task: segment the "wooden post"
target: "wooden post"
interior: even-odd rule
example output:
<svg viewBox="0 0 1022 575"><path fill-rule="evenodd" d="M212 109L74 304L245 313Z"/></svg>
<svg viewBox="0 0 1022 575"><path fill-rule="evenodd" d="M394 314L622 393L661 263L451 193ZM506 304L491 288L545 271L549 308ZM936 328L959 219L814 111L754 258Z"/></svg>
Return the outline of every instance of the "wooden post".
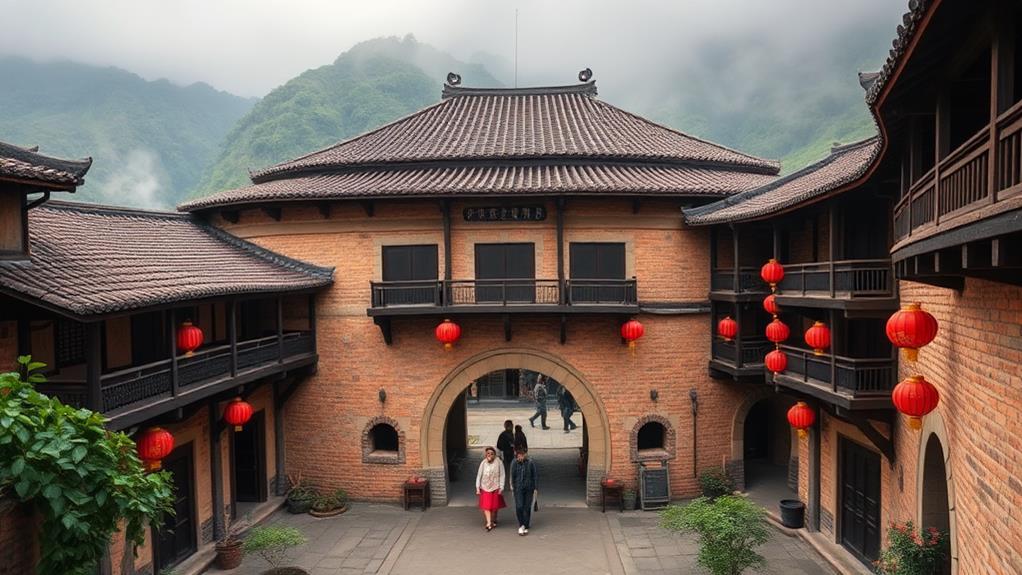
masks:
<svg viewBox="0 0 1022 575"><path fill-rule="evenodd" d="M178 352L176 338L176 310L171 309L166 317L168 317L171 361L171 372L172 396L177 396L179 387L178 370L178 359L177 361Z"/></svg>
<svg viewBox="0 0 1022 575"><path fill-rule="evenodd" d="M236 378L238 370L238 357L237 334L237 301L232 299L228 303L228 316L227 323L229 344L231 351L231 376Z"/></svg>
<svg viewBox="0 0 1022 575"><path fill-rule="evenodd" d="M315 299L315 293L309 294L308 303L308 320L309 328L312 340L313 353L317 352L316 320Z"/></svg>
<svg viewBox="0 0 1022 575"><path fill-rule="evenodd" d="M780 252L780 229L778 224L776 221L772 223L772 241L773 245L772 258L778 261L781 261Z"/></svg>
<svg viewBox="0 0 1022 575"><path fill-rule="evenodd" d="M276 297L276 321L277 335L278 357L278 363L283 363L284 357L283 323L283 312L282 297Z"/></svg>
<svg viewBox="0 0 1022 575"><path fill-rule="evenodd" d="M1006 34L1005 28L1012 19L1004 16L1002 6L998 4L996 21L992 23L995 31L991 44L991 66L988 161L987 185L990 204L996 202L999 185L999 131L997 120L1002 107L1011 101L1013 86L1008 86L1006 80L1013 84L1014 37L1010 34Z"/></svg>
<svg viewBox="0 0 1022 575"><path fill-rule="evenodd" d="M102 414L104 407L103 403L101 378L102 370L102 322L96 321L86 324L86 359L87 363L86 372L86 383L88 398L88 409Z"/></svg>
<svg viewBox="0 0 1022 575"><path fill-rule="evenodd" d="M828 268L830 288L830 297L835 298L835 276L834 261L837 256L836 252L837 240L836 219L834 206L835 200L831 200L828 205L828 239L829 243L828 252Z"/></svg>
<svg viewBox="0 0 1022 575"><path fill-rule="evenodd" d="M818 417L809 431L809 469L808 502L807 509L808 513L807 530L811 532L820 532L820 526L821 482L820 478L821 466L821 440L820 436L822 413L818 406L814 406L817 410Z"/></svg>
<svg viewBox="0 0 1022 575"><path fill-rule="evenodd" d="M736 366L739 368L743 367L742 353L743 349L742 332L742 313L741 302L737 301L735 303L735 320L738 325L735 340Z"/></svg>
<svg viewBox="0 0 1022 575"><path fill-rule="evenodd" d="M740 276L739 253L739 230L737 226L732 224L733 251L734 265L733 290L736 294L740 292Z"/></svg>
<svg viewBox="0 0 1022 575"><path fill-rule="evenodd" d="M939 225L941 205L941 161L946 155L949 150L949 131L950 127L949 98L946 91L938 96L936 111L934 181L933 193L934 197L933 208L934 226Z"/></svg>
<svg viewBox="0 0 1022 575"><path fill-rule="evenodd" d="M276 495L280 496L285 495L289 486L286 478L284 445L283 402L281 399L280 382L273 382L274 428L275 460L275 465L276 483L274 487Z"/></svg>
<svg viewBox="0 0 1022 575"><path fill-rule="evenodd" d="M837 334L839 330L835 324L836 315L834 309L828 310L829 318L829 325L831 333L830 357L831 361L831 367L830 365L832 392L837 392L836 369L836 358L838 338Z"/></svg>
<svg viewBox="0 0 1022 575"><path fill-rule="evenodd" d="M213 532L214 540L220 540L223 536L225 527L224 522L224 503L221 452L221 436L222 428L216 401L212 400L208 404L210 439L210 457L212 482Z"/></svg>
<svg viewBox="0 0 1022 575"><path fill-rule="evenodd" d="M452 280L452 243L451 239L452 227L450 208L450 200L444 199L441 203L443 226L444 258L444 279L448 281Z"/></svg>
<svg viewBox="0 0 1022 575"><path fill-rule="evenodd" d="M559 298L558 305L564 305L566 300L565 287L564 254L564 223L565 201L563 197L556 198L556 208L557 214L556 221L557 261L558 284Z"/></svg>

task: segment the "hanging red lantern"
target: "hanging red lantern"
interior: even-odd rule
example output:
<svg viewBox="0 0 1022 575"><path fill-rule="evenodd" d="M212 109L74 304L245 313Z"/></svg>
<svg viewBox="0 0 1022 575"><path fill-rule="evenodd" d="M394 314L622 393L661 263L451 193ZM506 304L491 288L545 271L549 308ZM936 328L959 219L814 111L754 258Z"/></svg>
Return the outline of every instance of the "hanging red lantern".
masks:
<svg viewBox="0 0 1022 575"><path fill-rule="evenodd" d="M198 327L192 324L191 321L184 321L177 330L177 348L179 352L181 351L185 352L185 356L191 356L195 350L201 346L204 340L204 336L202 330Z"/></svg>
<svg viewBox="0 0 1022 575"><path fill-rule="evenodd" d="M769 294L763 301L763 308L774 317L776 318L780 311L778 306L776 302L776 298L775 294Z"/></svg>
<svg viewBox="0 0 1022 575"><path fill-rule="evenodd" d="M790 331L787 325L776 317L766 328L766 336L773 343L778 344L788 339Z"/></svg>
<svg viewBox="0 0 1022 575"><path fill-rule="evenodd" d="M738 330L738 325L736 321L729 316L727 316L719 321L717 328L718 333L725 341L729 342L733 340L737 334Z"/></svg>
<svg viewBox="0 0 1022 575"><path fill-rule="evenodd" d="M765 359L765 365L767 369L775 374L785 371L787 366L787 357L785 353L779 349L775 349L766 354Z"/></svg>
<svg viewBox="0 0 1022 575"><path fill-rule="evenodd" d="M831 335L828 327L822 322L817 321L805 333L804 337L806 344L814 349L814 355L819 356L824 355L825 350L830 346Z"/></svg>
<svg viewBox="0 0 1022 575"><path fill-rule="evenodd" d="M784 278L784 268L776 259L770 258L767 263L762 266L761 271L761 278L770 285L772 291L775 289L777 284Z"/></svg>
<svg viewBox="0 0 1022 575"><path fill-rule="evenodd" d="M171 433L160 427L151 427L143 432L136 442L136 450L147 471L156 471L161 469L161 461L168 456L173 451L174 445L174 439Z"/></svg>
<svg viewBox="0 0 1022 575"><path fill-rule="evenodd" d="M445 351L450 351L455 343L460 339L461 333L461 329L459 325L446 318L442 323L437 326L435 330L435 336L444 346Z"/></svg>
<svg viewBox="0 0 1022 575"><path fill-rule="evenodd" d="M892 392L892 400L898 411L909 417L909 426L915 430L919 430L922 425L921 418L934 410L939 402L939 391L921 375L913 375L899 383Z"/></svg>
<svg viewBox="0 0 1022 575"><path fill-rule="evenodd" d="M644 326L638 321L633 318L621 325L620 333L621 337L628 343L628 347L632 350L635 348L637 339L641 338L644 334Z"/></svg>
<svg viewBox="0 0 1022 575"><path fill-rule="evenodd" d="M800 438L805 438L807 435L807 430L812 427L815 422L816 417L813 409L809 407L806 403L799 401L787 411L787 418L790 425L797 430Z"/></svg>
<svg viewBox="0 0 1022 575"><path fill-rule="evenodd" d="M226 423L234 426L235 431L241 431L243 425L249 421L253 414L253 407L247 402L243 401L240 397L236 397L225 407L223 418Z"/></svg>
<svg viewBox="0 0 1022 575"><path fill-rule="evenodd" d="M921 304L913 303L904 306L890 317L886 325L886 334L892 344L902 349L906 359L910 361L916 361L918 356L918 349L932 342L938 332L938 322L932 315L921 309Z"/></svg>

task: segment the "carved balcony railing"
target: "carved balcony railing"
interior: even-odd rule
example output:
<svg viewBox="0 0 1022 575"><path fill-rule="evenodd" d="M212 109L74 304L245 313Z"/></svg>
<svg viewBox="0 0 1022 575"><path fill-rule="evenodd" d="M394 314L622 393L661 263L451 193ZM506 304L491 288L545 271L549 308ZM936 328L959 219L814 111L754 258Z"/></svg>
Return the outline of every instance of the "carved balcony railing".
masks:
<svg viewBox="0 0 1022 575"><path fill-rule="evenodd" d="M516 308L529 311L546 308L553 310L566 307L594 306L637 307L637 281L633 279L567 279L562 281L555 279L486 279L371 282L371 310L401 308L410 311L420 308L449 310L498 307L510 311Z"/></svg>
<svg viewBox="0 0 1022 575"><path fill-rule="evenodd" d="M785 275L778 287L778 296L810 296L850 298L873 297L894 297L894 285L891 261L886 259L850 260L796 264L784 264Z"/></svg>
<svg viewBox="0 0 1022 575"><path fill-rule="evenodd" d="M711 271L711 291L716 292L751 293L765 293L769 291L769 286L760 278L760 267L741 267L737 271L733 268L718 268ZM737 274L737 284L735 279Z"/></svg>
<svg viewBox="0 0 1022 575"><path fill-rule="evenodd" d="M779 382L789 384L802 384L856 397L875 396L889 396L896 380L897 366L894 358L853 358L836 356L827 355L817 356L813 351L783 344L781 348L788 357L787 369L777 376Z"/></svg>
<svg viewBox="0 0 1022 575"><path fill-rule="evenodd" d="M896 241L930 230L944 230L972 220L962 217L1022 193L1022 102L1018 102L998 117L993 127L986 126L941 160L936 166L913 183L894 209L894 230Z"/></svg>

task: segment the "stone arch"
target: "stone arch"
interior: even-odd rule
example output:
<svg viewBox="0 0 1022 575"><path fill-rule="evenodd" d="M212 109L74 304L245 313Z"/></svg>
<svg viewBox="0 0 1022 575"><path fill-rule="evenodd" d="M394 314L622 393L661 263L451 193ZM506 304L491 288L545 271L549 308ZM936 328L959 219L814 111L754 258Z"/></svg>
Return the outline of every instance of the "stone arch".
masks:
<svg viewBox="0 0 1022 575"><path fill-rule="evenodd" d="M726 471L733 481L735 488L741 491L745 490L744 443L745 421L752 407L761 401L776 394L771 388L763 387L756 387L752 392L746 395L744 399L736 409L732 424L731 455Z"/></svg>
<svg viewBox="0 0 1022 575"><path fill-rule="evenodd" d="M634 462L672 460L676 457L676 432L669 419L659 414L652 413L641 416L633 427L629 436L630 461ZM664 430L663 449L639 451L638 446L638 438L640 429L650 423L660 424ZM646 454L645 451L652 451Z"/></svg>
<svg viewBox="0 0 1022 575"><path fill-rule="evenodd" d="M505 369L525 369L541 373L554 379L570 391L585 418L588 435L588 464L586 481L587 501L594 505L599 499L601 482L610 467L610 428L605 408L597 393L580 372L558 356L539 350L524 348L506 348L483 352L470 357L453 369L436 388L426 404L420 429L420 447L423 473L430 478L432 499L439 504L446 504L448 490L446 470L447 466L444 440L447 415L461 393L475 380L493 371Z"/></svg>
<svg viewBox="0 0 1022 575"><path fill-rule="evenodd" d="M932 498L923 496L927 491L927 482L937 479L929 476L926 471L940 468L932 461L928 461L927 455L940 457L939 465L943 467L947 498L947 515L950 544L951 571L952 575L958 573L958 562L954 479L950 456L950 442L946 427L942 417L938 411L934 411L925 417L923 427L921 431L916 471L916 522L920 528L924 528L923 522L928 513L934 511L924 508L926 501ZM939 452L935 453L934 446L939 447Z"/></svg>

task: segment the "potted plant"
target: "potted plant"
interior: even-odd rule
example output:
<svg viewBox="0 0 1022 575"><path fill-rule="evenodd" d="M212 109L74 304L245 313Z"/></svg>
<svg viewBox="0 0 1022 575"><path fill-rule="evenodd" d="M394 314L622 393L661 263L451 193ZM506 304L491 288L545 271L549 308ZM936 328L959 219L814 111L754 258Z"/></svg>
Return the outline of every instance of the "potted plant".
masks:
<svg viewBox="0 0 1022 575"><path fill-rule="evenodd" d="M635 490L631 489L625 489L622 495L624 508L627 510L635 510L636 508L637 499Z"/></svg>
<svg viewBox="0 0 1022 575"><path fill-rule="evenodd" d="M876 572L883 575L920 575L938 573L945 567L948 559L948 534L933 527L917 532L911 520L901 524L893 523L888 531L889 546L881 553L880 557L874 564Z"/></svg>
<svg viewBox="0 0 1022 575"><path fill-rule="evenodd" d="M754 550L769 539L765 510L741 496L725 495L714 499L700 497L684 506L671 505L661 512L661 526L671 530L696 532L699 539L698 563L714 575L739 575L747 569L764 565L764 558Z"/></svg>
<svg viewBox="0 0 1022 575"><path fill-rule="evenodd" d="M318 494L312 501L312 505L309 514L318 517L328 517L338 515L347 511L347 492L342 489L338 489L329 494Z"/></svg>
<svg viewBox="0 0 1022 575"><path fill-rule="evenodd" d="M734 493L734 486L730 477L721 470L713 468L703 471L699 477L699 484L703 496L711 500L714 500L719 497Z"/></svg>
<svg viewBox="0 0 1022 575"><path fill-rule="evenodd" d="M272 568L262 573L266 575L309 575L306 570L296 567L284 567L283 565L288 559L288 553L292 548L306 543L307 539L299 530L293 527L278 525L270 525L253 528L245 539L243 548L245 552L260 555Z"/></svg>
<svg viewBox="0 0 1022 575"><path fill-rule="evenodd" d="M289 476L289 482L291 485L286 497L286 505L289 512L295 514L307 513L312 507L313 500L317 495L315 488L304 483L299 475L295 480Z"/></svg>
<svg viewBox="0 0 1022 575"><path fill-rule="evenodd" d="M242 527L241 523L232 521L229 513L224 513L224 531L223 536L215 543L216 556L215 561L218 568L224 570L228 570L236 568L241 565L243 558L243 545L244 541L239 537Z"/></svg>

